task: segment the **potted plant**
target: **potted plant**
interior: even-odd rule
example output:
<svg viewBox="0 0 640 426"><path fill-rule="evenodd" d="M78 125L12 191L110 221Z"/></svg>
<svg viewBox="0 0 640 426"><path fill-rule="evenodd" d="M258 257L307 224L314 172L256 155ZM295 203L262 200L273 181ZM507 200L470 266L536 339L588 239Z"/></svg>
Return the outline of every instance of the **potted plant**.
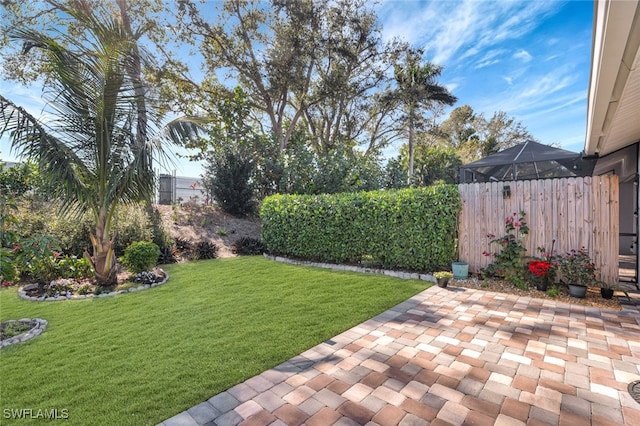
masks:
<svg viewBox="0 0 640 426"><path fill-rule="evenodd" d="M546 292L549 285L553 283L555 280L557 265L557 256L553 254L554 252L555 238L552 242L551 251L547 252L544 247L539 247L538 251L543 254L543 258L533 258L528 265L528 271L533 276L533 280L536 285L536 289L540 291Z"/></svg>
<svg viewBox="0 0 640 426"><path fill-rule="evenodd" d="M540 291L546 291L549 284L551 280L550 278L551 274L552 266L550 262L542 260L533 260L529 262L528 270L534 275L535 279L536 289Z"/></svg>
<svg viewBox="0 0 640 426"><path fill-rule="evenodd" d="M436 278L437 282L438 287L446 288L450 279L454 276L452 272L446 271L439 271L434 273L434 277Z"/></svg>
<svg viewBox="0 0 640 426"><path fill-rule="evenodd" d="M600 286L600 291L602 298L607 299L612 299L615 290L613 285L603 281L597 281L597 285Z"/></svg>
<svg viewBox="0 0 640 426"><path fill-rule="evenodd" d="M558 269L562 279L569 287L570 296L580 298L584 298L588 286L597 282L596 275L596 268L589 255L588 251L583 246L581 249L568 252L559 259Z"/></svg>

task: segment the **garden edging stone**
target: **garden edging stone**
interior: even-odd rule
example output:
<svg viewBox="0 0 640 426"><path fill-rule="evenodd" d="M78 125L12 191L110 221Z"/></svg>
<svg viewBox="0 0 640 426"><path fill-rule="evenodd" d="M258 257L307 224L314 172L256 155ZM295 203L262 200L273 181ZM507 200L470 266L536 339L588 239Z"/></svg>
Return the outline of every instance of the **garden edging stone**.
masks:
<svg viewBox="0 0 640 426"><path fill-rule="evenodd" d="M19 297L26 300L35 301L51 301L74 300L93 298L97 297L100 298L114 296L126 293L135 292L159 286L164 284L169 280L169 276L166 271L162 270L165 276L161 282L150 284L141 285L137 287L131 287L131 288L97 295L93 294L50 297L42 296L44 297L32 297L27 295L24 291L34 288L38 284L30 284L19 288L18 291Z"/></svg>
<svg viewBox="0 0 640 426"><path fill-rule="evenodd" d="M355 272L380 274L403 279L417 279L437 283L436 278L431 274L416 273L381 269L361 267L353 265L348 265L325 263L306 261L271 255L264 253L264 257L271 260L284 263L295 265L311 266L334 270Z"/></svg>
<svg viewBox="0 0 640 426"><path fill-rule="evenodd" d="M48 323L46 320L39 318L32 319L24 318L16 321L33 321L37 324L34 327L25 332L2 341L0 341L0 348L2 348L14 344L23 342L33 338L41 334L46 328Z"/></svg>

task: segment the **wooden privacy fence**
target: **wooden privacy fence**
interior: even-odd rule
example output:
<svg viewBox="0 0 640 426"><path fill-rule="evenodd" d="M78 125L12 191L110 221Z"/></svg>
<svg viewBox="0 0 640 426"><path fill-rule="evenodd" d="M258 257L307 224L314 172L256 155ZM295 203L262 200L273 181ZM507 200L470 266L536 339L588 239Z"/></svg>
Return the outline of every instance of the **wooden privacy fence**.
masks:
<svg viewBox="0 0 640 426"><path fill-rule="evenodd" d="M539 254L537 247L544 247L549 251L555 238L555 253L562 254L572 249L587 248L600 274L600 280L614 284L618 279L619 233L619 192L618 177L614 175L588 177L551 179L542 180L460 184L459 189L463 205L458 228L459 234L458 252L460 260L468 262L470 271L477 272L493 261L493 257L483 256L483 251L494 253L502 249L497 244L490 247L488 233L499 237L505 235L505 218L521 211L525 211L529 232L523 241L527 251L525 255L535 256ZM505 194L505 187L509 187L510 195Z"/></svg>

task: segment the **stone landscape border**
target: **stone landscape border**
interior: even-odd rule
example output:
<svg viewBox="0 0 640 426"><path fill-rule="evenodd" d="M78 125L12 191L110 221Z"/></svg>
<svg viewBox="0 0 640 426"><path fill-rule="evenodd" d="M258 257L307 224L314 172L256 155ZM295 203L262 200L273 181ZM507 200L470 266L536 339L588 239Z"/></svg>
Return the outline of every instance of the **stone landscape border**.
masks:
<svg viewBox="0 0 640 426"><path fill-rule="evenodd" d="M37 318L33 319L27 318L16 320L8 320L7 322L13 321L18 322L32 321L36 322L36 325L27 331L0 342L0 348L2 348L14 344L26 341L35 337L41 334L46 328L48 323L45 319Z"/></svg>
<svg viewBox="0 0 640 426"><path fill-rule="evenodd" d="M37 284L30 284L19 288L18 291L19 297L26 300L35 301L51 301L74 300L86 299L95 297L100 298L113 296L121 294L140 291L159 286L164 284L168 281L169 275L163 269L162 271L166 277L160 282L152 284L147 284L113 292L99 294L99 295L90 294L86 295L76 295L66 296L48 297L44 296L40 297L32 297L27 295L25 291L37 287Z"/></svg>
<svg viewBox="0 0 640 426"><path fill-rule="evenodd" d="M264 257L271 260L289 264L306 266L310 266L341 271L345 271L378 274L404 279L419 279L424 281L437 282L435 277L431 274L416 273L381 269L361 267L353 265L322 263L298 260L288 258L280 256L271 255L264 253Z"/></svg>

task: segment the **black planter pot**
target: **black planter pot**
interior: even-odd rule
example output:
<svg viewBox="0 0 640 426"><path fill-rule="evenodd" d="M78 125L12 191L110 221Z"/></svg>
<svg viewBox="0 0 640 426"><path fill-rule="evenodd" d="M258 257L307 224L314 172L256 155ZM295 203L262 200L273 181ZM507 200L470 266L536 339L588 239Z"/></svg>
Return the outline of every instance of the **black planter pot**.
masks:
<svg viewBox="0 0 640 426"><path fill-rule="evenodd" d="M574 284L570 284L568 285L569 291L569 293L571 297L580 298L584 298L586 294L587 288L588 287Z"/></svg>
<svg viewBox="0 0 640 426"><path fill-rule="evenodd" d="M614 290L609 288L601 288L601 296L605 299L612 299L613 297Z"/></svg>
<svg viewBox="0 0 640 426"><path fill-rule="evenodd" d="M540 291L546 292L548 286L546 281L540 281L536 283L536 288L539 292Z"/></svg>
<svg viewBox="0 0 640 426"><path fill-rule="evenodd" d="M446 288L450 279L448 278L437 278L437 285L442 288Z"/></svg>

